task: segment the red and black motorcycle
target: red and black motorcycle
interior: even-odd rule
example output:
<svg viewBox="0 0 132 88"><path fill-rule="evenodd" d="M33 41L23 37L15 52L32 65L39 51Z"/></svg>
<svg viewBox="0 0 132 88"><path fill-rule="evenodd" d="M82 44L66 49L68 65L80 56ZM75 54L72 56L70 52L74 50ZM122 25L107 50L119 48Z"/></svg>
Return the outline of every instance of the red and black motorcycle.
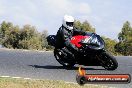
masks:
<svg viewBox="0 0 132 88"><path fill-rule="evenodd" d="M114 70L118 67L118 63L115 57L113 56L105 50L105 43L103 39L98 35L94 33L88 33L85 35L77 35L72 37L71 39L71 43L73 44L80 49L81 53L80 51L79 53L75 55L75 59L72 59L70 55L69 57L69 54L63 50L64 48L65 50L65 47L62 49L58 49L54 49L54 55L56 59L59 63L65 67L72 67L76 64L88 66L101 66L108 70ZM48 44L55 47L56 40L56 36L54 35L49 35L47 38Z"/></svg>

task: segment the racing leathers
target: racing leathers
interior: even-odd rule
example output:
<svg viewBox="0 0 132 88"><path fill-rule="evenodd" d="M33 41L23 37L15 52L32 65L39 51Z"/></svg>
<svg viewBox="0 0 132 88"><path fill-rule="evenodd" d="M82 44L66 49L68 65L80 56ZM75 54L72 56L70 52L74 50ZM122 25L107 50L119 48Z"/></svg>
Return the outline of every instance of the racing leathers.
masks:
<svg viewBox="0 0 132 88"><path fill-rule="evenodd" d="M69 30L62 25L59 29L56 36L56 48L57 48L61 49L65 47L68 49L66 50L68 53L72 53L73 54L78 51L78 48L70 42L70 41L72 37L72 36L79 35L84 35L87 33L83 31L75 28L75 27L71 30Z"/></svg>

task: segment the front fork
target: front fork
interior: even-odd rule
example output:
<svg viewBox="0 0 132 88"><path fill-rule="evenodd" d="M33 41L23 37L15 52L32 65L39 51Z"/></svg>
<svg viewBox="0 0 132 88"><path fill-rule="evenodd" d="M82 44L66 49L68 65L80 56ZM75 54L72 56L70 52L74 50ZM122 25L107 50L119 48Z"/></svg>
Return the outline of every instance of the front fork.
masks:
<svg viewBox="0 0 132 88"><path fill-rule="evenodd" d="M96 55L96 59L99 61L103 63L102 60L102 53L107 51L105 50L107 49L102 48L104 49L99 50Z"/></svg>

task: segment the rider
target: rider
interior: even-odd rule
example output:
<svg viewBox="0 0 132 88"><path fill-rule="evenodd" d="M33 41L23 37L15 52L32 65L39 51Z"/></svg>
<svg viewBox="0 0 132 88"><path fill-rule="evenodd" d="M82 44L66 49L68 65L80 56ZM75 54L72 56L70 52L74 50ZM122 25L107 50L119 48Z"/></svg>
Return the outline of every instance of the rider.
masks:
<svg viewBox="0 0 132 88"><path fill-rule="evenodd" d="M55 42L57 42L56 46L57 50L58 48L61 49L65 47L67 47L65 49L67 52L72 54L73 57L73 53L74 54L80 50L74 45L70 42L70 41L72 37L72 36L79 35L83 35L87 33L81 30L76 29L74 26L74 21L75 21L73 17L68 15L65 15L63 19L63 21L62 25L59 29L56 36L57 41Z"/></svg>

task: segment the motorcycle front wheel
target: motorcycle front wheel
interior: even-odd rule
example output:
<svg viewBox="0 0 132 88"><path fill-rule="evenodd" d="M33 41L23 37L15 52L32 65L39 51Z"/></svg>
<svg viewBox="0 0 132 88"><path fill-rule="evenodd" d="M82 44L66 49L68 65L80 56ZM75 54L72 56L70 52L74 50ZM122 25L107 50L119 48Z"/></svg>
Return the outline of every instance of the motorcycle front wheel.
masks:
<svg viewBox="0 0 132 88"><path fill-rule="evenodd" d="M118 65L118 63L115 57L108 53L109 52L104 52L99 56L101 56L100 63L102 66L103 67L107 70L113 70L117 69Z"/></svg>

